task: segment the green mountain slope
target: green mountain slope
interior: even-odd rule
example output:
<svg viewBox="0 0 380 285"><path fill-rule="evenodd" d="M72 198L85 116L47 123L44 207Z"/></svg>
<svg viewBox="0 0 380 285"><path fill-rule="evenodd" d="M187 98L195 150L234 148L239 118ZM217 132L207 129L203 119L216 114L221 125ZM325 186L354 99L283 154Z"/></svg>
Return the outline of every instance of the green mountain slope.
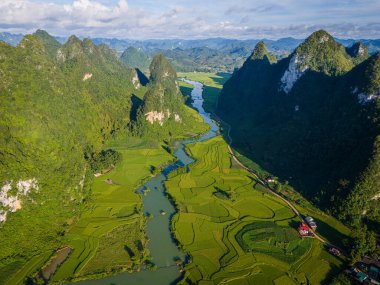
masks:
<svg viewBox="0 0 380 285"><path fill-rule="evenodd" d="M147 91L144 96L142 105L140 108L136 126L137 131L144 136L166 139L173 139L179 137L193 135L206 131L207 127L205 124L201 123L199 118L195 111L184 105L184 98L180 91L177 80L177 75L175 70L163 55L159 54L154 57L150 65L150 82L147 87Z"/></svg>
<svg viewBox="0 0 380 285"><path fill-rule="evenodd" d="M0 133L0 228L0 281L2 285L9 276L17 276L18 270L33 259L43 263L49 254L61 247L67 231L90 204L85 201L95 198L90 194L94 172L100 172L121 159L120 153L111 150L103 151L105 143L116 136L132 136L130 129L156 142L163 138L177 138L196 135L207 130L206 125L195 111L185 106L176 81L176 73L164 57L158 55L152 63L150 84L141 70L129 68L119 60L115 52L104 45L97 46L89 39L80 40L73 35L62 45L44 31L38 30L35 34L25 36L16 48L0 41ZM155 111L165 113L165 120L162 126L155 121L149 122L147 113ZM34 272L38 269L36 264L28 264L27 269Z"/></svg>
<svg viewBox="0 0 380 285"><path fill-rule="evenodd" d="M146 54L142 51L134 47L130 46L124 51L120 57L120 60L126 64L127 66L137 68L143 71L148 71L151 60L151 58Z"/></svg>
<svg viewBox="0 0 380 285"><path fill-rule="evenodd" d="M73 36L62 46L58 45L48 34L38 30L34 35L25 36L17 47L12 47L4 43L0 43L0 70L2 79L0 83L0 130L3 134L0 138L0 232L0 241L2 245L0 256L0 276L7 276L33 255L55 249L71 218L78 214L83 201L89 197L89 184L93 176L88 159L99 152L106 140L129 123L131 104L131 95L136 92L132 82L133 72L122 64L111 50L104 46L94 46L90 40L81 41Z"/></svg>
<svg viewBox="0 0 380 285"><path fill-rule="evenodd" d="M379 82L378 53L355 66L358 61L347 53L343 46L335 42L333 38L324 31L318 31L312 35L287 58L271 64L265 55L248 59L240 70L234 74L224 87L219 99L217 114L232 125L231 135L236 148L284 181L286 180L300 192L323 208L338 209L342 204L342 199L346 199L348 204L340 212L341 216L352 222L357 221L363 213L379 221L378 213L373 210L378 200L373 198L379 190L374 182L374 176L369 174L376 163L376 143L378 133L378 106ZM365 204L359 215L354 214L355 202L348 202L354 200L356 190L368 175L372 178L371 190L364 190L361 197Z"/></svg>

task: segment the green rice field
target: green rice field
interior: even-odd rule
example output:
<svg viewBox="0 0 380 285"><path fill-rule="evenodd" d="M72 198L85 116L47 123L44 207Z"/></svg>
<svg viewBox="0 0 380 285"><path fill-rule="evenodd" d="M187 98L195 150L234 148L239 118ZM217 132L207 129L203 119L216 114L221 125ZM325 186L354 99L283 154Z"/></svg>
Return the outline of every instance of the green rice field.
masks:
<svg viewBox="0 0 380 285"><path fill-rule="evenodd" d="M189 253L190 261L185 268L185 275L180 284L321 284L344 265L344 261L329 254L318 241L312 238L301 238L297 231L299 220L285 203L260 188L249 173L232 165L225 141L219 136L207 141L188 146L188 151L196 160L186 173L173 174L165 184L168 192L173 198L179 210L172 220L172 225L175 236L185 252Z"/></svg>
<svg viewBox="0 0 380 285"><path fill-rule="evenodd" d="M230 78L231 74L227 73L219 73L197 72L187 72L183 73L178 73L178 77L182 77L185 78L202 83L204 86L203 96L204 100L203 106L206 111L210 113L214 113L219 95L224 83ZM190 90L191 86L183 82L180 82L181 86L183 90Z"/></svg>
<svg viewBox="0 0 380 285"><path fill-rule="evenodd" d="M66 235L67 244L74 249L68 260L61 266L53 277L51 282L70 279L79 279L90 276L99 276L124 270L136 270L148 254L145 247L147 241L145 235L145 218L141 212L141 196L134 192L147 178L151 177L151 166L158 167L172 161L173 157L166 152L162 147L148 144L134 139L128 144L120 143L111 147L122 153L124 159L113 171L103 176L96 178L93 186L92 201L88 202L87 209ZM112 179L112 184L105 183L106 179Z"/></svg>

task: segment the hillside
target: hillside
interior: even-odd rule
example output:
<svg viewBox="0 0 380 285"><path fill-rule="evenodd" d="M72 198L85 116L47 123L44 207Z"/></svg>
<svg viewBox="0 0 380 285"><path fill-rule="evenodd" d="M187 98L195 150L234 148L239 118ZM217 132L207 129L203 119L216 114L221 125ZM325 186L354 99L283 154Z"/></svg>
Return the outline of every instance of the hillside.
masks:
<svg viewBox="0 0 380 285"><path fill-rule="evenodd" d="M148 71L151 60L151 58L142 51L133 47L128 47L122 54L119 59L127 65L127 66L137 68L144 71Z"/></svg>
<svg viewBox="0 0 380 285"><path fill-rule="evenodd" d="M358 59L359 45L350 49L355 52L348 54L345 48L324 31L317 31L304 41L289 57L273 63L265 51L261 55L248 58L241 69L225 84L219 99L217 114L232 125L231 135L236 149L284 181L288 181L293 187L322 208L332 211L352 224L361 220L364 216L378 223L380 218L376 209L378 205L377 170L377 137L379 133L378 114L379 74L379 53L367 58L364 50L362 58Z"/></svg>
<svg viewBox="0 0 380 285"><path fill-rule="evenodd" d="M42 250L54 249L62 234L68 226L68 220L79 213L80 205L89 196L89 187L93 177L89 159L98 153L107 139L129 122L129 115L131 108L131 94L136 91L132 84L132 72L121 63L111 50L103 46L94 46L90 40L81 41L73 36L62 46L45 32L39 30L33 35L27 35L15 48L4 43L0 44L0 68L2 75L0 86L2 97L0 105L1 113L0 128L2 132L0 158L1 201L0 205L1 235L0 272L19 269L16 266ZM27 232L28 238L24 239Z"/></svg>
<svg viewBox="0 0 380 285"><path fill-rule="evenodd" d="M184 105L184 97L181 93L178 85L176 72L164 55L160 54L154 57L150 65L150 82L147 86L147 91L144 96L143 101L138 111L137 120L135 127L136 132L145 137L152 137L164 139L174 139L186 135L193 136L197 134L202 133L207 130L207 126L200 122L197 113L192 109Z"/></svg>
<svg viewBox="0 0 380 285"><path fill-rule="evenodd" d="M104 45L96 45L89 39L81 40L74 36L70 37L65 44L61 44L46 32L39 30L35 34L25 36L15 48L0 41L0 71L2 78L0 85L0 117L0 129L3 134L0 139L0 225L2 250L0 254L0 283L13 274L34 257L38 257L40 263L45 261L57 248L61 247L66 233L77 220L79 216L93 198L91 189L94 173L107 169L122 159L121 153L113 151L103 151L106 142L115 137L131 137L130 128L135 122L137 109L141 104L144 93L161 94L161 85L165 92L165 103L160 110L172 105L172 119L179 127L175 129L168 127L171 136L195 135L205 129L201 118L184 105L182 96L178 90L175 71L170 68L170 80L165 80L167 66L161 71L162 60L153 65L151 72L151 83L148 88L144 87L147 80L140 71L126 67L119 59L114 51ZM159 144L160 137L149 136L149 139ZM144 103L144 110L151 106L147 98ZM142 201L134 197L137 209ZM171 90L172 98L167 94Z"/></svg>

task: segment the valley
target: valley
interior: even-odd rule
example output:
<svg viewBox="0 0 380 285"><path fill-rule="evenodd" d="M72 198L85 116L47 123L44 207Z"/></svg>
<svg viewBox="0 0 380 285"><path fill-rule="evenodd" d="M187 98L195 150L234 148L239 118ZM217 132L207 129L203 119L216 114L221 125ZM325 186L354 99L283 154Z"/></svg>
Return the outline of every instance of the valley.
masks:
<svg viewBox="0 0 380 285"><path fill-rule="evenodd" d="M0 285L79 284L85 285L120 284L202 284L304 284L349 285L364 274L368 280L379 278L369 271L380 257L379 236L380 214L379 181L380 52L375 53L360 41L346 47L324 30L314 32L304 40L253 41L203 40L185 41L179 45L177 40L136 42L121 54L96 39L70 37L62 43L41 29L19 40L6 34L12 45L0 41L0 130L3 134L0 138ZM277 48L280 43L293 48L288 53ZM253 51L247 55L247 46L254 44ZM245 49L232 52L241 43ZM151 46L149 54L142 46ZM209 46L196 46L207 41Z"/></svg>

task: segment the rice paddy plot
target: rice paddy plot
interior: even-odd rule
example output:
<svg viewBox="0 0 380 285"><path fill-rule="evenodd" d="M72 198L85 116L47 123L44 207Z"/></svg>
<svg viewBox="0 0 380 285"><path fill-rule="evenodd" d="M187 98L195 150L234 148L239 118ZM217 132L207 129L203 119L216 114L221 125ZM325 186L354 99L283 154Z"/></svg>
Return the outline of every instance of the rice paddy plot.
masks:
<svg viewBox="0 0 380 285"><path fill-rule="evenodd" d="M318 284L334 270L342 266L342 262L327 253L316 239L301 239L294 227L299 221L284 202L260 189L247 171L231 166L231 158L224 140L220 136L188 146L189 151L196 160L189 168L188 172L171 176L165 184L168 192L173 198L179 211L172 220L173 233L185 252L189 253L191 262L185 267L185 274L180 284L296 284L304 281L313 284ZM318 270L318 274L312 273Z"/></svg>
<svg viewBox="0 0 380 285"><path fill-rule="evenodd" d="M65 244L71 247L73 251L69 258L61 265L51 280L57 282L64 280L74 280L80 278L85 278L99 274L128 270L134 270L149 256L145 248L146 241L145 230L145 218L141 210L142 204L141 197L135 191L143 182L152 176L151 170L152 166L158 168L172 161L173 157L158 145L151 145L134 141L129 144L119 143L111 147L122 153L123 158L119 165L112 171L100 177L95 178L92 190L93 192L92 199L88 204L87 209L66 235ZM105 183L106 179L111 179L115 184Z"/></svg>

